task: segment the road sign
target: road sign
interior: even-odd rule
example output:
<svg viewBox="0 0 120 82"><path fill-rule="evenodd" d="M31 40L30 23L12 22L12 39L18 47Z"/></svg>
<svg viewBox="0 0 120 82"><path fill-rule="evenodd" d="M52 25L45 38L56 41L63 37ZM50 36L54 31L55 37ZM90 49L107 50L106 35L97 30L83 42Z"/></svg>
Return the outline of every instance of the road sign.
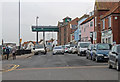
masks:
<svg viewBox="0 0 120 82"><path fill-rule="evenodd" d="M39 26L35 27L37 26L32 26L32 31L34 32L38 31L39 32L44 32L42 31L47 32L58 32L59 30L60 29L56 26Z"/></svg>

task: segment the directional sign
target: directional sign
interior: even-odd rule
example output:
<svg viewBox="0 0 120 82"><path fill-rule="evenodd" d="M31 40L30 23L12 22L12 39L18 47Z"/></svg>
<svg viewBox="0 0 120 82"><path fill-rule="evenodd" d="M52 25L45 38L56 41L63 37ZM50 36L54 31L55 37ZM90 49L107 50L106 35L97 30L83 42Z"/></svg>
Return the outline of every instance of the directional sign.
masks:
<svg viewBox="0 0 120 82"><path fill-rule="evenodd" d="M59 30L60 29L56 26L39 26L35 27L37 26L32 26L32 31L34 32L38 31L39 32L44 32L42 31L47 32L45 31L50 32L51 30L51 32L55 31L53 32L58 32Z"/></svg>

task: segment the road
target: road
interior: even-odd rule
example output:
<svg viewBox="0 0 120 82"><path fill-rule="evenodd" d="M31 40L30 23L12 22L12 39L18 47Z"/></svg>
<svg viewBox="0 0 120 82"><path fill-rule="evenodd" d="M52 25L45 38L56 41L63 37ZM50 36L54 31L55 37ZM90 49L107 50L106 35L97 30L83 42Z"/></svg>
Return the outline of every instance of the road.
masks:
<svg viewBox="0 0 120 82"><path fill-rule="evenodd" d="M26 59L9 60L5 60L1 63L3 63L3 65L8 64L13 64L17 66L19 66L13 70L7 71L8 72L3 72L2 77L3 80L118 80L118 72L116 70L112 69L108 69L107 63L105 62L99 62L99 63L91 61L92 60L88 60L84 57L80 57L76 55L78 54L74 54L56 55L52 55L52 53L50 52L46 54L48 55L37 55L30 57Z"/></svg>

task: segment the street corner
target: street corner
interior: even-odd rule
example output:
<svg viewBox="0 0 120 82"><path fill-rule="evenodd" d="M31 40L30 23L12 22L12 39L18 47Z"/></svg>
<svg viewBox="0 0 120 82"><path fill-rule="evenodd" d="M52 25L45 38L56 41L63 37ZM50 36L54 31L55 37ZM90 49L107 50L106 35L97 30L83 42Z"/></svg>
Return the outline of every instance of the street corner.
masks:
<svg viewBox="0 0 120 82"><path fill-rule="evenodd" d="M18 68L20 65L10 64L4 64L3 66L2 64L2 69L0 71L3 72L7 72L12 71Z"/></svg>

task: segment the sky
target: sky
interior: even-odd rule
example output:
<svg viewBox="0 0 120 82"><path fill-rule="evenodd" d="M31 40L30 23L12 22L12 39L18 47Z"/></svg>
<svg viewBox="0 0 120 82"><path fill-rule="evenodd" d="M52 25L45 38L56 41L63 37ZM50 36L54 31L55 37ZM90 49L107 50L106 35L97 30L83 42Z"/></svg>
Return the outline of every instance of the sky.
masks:
<svg viewBox="0 0 120 82"><path fill-rule="evenodd" d="M35 20L37 15L39 18L39 25L45 26L49 26L49 25L53 26L57 26L58 22L59 21L63 21L61 20L67 16L71 17L73 19L77 17L79 18L83 15L87 13L89 14L89 12L93 11L94 7L95 0L76 0L28 0L21 0L21 33L22 43L26 41L31 41L29 40L36 41L36 33L33 33L30 26L35 25ZM3 37L4 42L13 42L17 44L17 46L19 41L18 36L18 19L19 21L18 14L18 1L20 0L11 0L11 2L7 0L3 1L5 2L2 2L2 9L0 5L1 10L0 15L2 19L2 26L0 27L0 31L1 35L0 36L0 41ZM48 40L52 38L57 39L57 33L53 33L47 32L46 35L46 40ZM42 33L39 33L39 40L43 38L42 35ZM1 45L1 40L0 43Z"/></svg>

